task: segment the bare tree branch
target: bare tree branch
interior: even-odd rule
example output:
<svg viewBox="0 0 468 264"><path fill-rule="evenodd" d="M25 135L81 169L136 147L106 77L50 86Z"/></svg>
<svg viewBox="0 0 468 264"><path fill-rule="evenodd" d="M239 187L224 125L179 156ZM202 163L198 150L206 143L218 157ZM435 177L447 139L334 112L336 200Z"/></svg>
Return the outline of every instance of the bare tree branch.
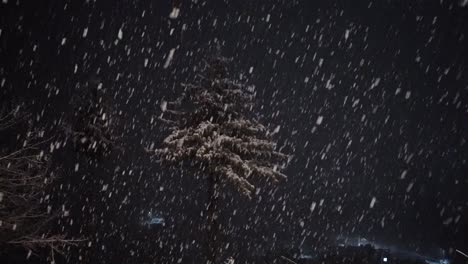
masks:
<svg viewBox="0 0 468 264"><path fill-rule="evenodd" d="M8 151L6 148L0 149L0 246L10 245L13 246L20 246L29 250L34 251L40 248L49 248L52 255L61 251L64 246L74 245L83 240L79 239L68 239L61 235L46 235L44 232L51 220L55 218L55 215L50 213L44 206L42 201L46 200L45 196L47 190L56 177L50 167L50 156L46 154L41 150L41 146L45 143L51 140L51 138L42 139L41 133L31 132L27 132L25 138L18 140L16 149ZM22 120L13 120L8 123L10 128L22 122ZM6 126L0 124L0 128ZM8 119L2 118L3 122Z"/></svg>

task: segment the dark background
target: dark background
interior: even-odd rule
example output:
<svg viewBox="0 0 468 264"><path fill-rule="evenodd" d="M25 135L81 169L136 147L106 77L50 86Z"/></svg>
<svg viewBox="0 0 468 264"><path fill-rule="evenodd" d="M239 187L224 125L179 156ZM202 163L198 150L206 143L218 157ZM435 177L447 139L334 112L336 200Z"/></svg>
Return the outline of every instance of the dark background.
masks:
<svg viewBox="0 0 468 264"><path fill-rule="evenodd" d="M223 54L233 58L232 75L245 74L257 90L257 111L266 125L273 129L280 124L278 140L295 157L286 171L289 180L277 186L260 183L260 194L252 201L247 201L227 188L222 221L237 235L238 252L259 250L281 244L297 245L304 243L318 247L338 235L366 237L384 243L429 254L438 248L468 250L468 222L468 164L468 113L468 7L454 1L135 1L10 1L0 4L0 95L2 104L24 102L33 115L36 126L58 137L54 144L64 144L61 127L75 114L71 99L101 84L118 122L115 130L125 151L116 151L108 157L93 162L76 152L70 144L55 150L55 160L63 175L54 190L54 208L70 211L70 216L59 219L56 229L71 236L89 238L91 245L69 251L67 261L74 264L80 257L87 263L137 263L157 260L174 264L180 256L196 254L199 237L192 227L199 224L204 198L204 182L190 176L190 171L163 169L142 151L142 146L160 142L165 136L158 121L150 121L160 113L160 101L177 97L181 82L190 82L199 61L210 53L214 42L221 42ZM149 229L140 225L151 210L166 217L166 227ZM172 48L176 49L172 64L164 70L165 57ZM170 19L169 14L175 5L181 9L178 19ZM316 125L318 116L323 116L322 124ZM373 197L377 202L370 208Z"/></svg>

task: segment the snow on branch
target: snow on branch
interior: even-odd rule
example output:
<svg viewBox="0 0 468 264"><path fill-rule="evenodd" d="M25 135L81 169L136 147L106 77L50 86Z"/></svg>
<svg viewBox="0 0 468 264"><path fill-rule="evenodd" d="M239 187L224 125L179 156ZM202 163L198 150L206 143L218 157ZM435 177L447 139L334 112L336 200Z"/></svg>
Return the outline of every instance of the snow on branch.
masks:
<svg viewBox="0 0 468 264"><path fill-rule="evenodd" d="M160 116L160 120L171 126L169 135L165 138L160 149L146 149L162 161L177 163L188 161L196 168L200 168L209 175L218 175L220 179L225 180L232 183L240 193L250 196L254 188L250 178L255 176L267 178L274 182L287 177L276 168L282 168L287 163L289 156L276 150L276 143L271 140L272 134L268 133L268 129L251 116L255 95L254 90L238 81L230 79L227 74L227 64L229 60L221 57L205 61L202 72L197 73L195 82L188 84L183 83L184 92L176 101L169 103L165 102L161 108L166 117Z"/></svg>
<svg viewBox="0 0 468 264"><path fill-rule="evenodd" d="M253 189L253 185L247 180L251 175L255 175L265 177L275 182L287 176L275 170L277 166L273 161L282 162L287 162L288 156L275 150L276 144L266 139L258 138L243 133L240 131L247 131L254 132L263 131L262 126L252 127L244 127L240 124L255 124L251 122L244 122L234 125L232 121L225 124L218 124L207 121L201 123L196 128L175 129L163 142L163 148L152 151L163 160L175 162L180 162L184 160L191 160L194 164L201 165L211 173L218 173L225 179L233 183L242 194L249 195ZM237 127L237 131L232 129Z"/></svg>

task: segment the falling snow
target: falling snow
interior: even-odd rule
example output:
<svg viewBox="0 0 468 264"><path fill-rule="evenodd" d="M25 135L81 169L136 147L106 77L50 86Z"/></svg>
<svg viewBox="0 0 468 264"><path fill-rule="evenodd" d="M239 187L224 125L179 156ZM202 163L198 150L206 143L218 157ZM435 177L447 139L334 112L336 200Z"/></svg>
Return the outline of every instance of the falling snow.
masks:
<svg viewBox="0 0 468 264"><path fill-rule="evenodd" d="M180 9L176 7L174 7L171 12L169 16L171 19L175 19L178 18L180 11Z"/></svg>
<svg viewBox="0 0 468 264"><path fill-rule="evenodd" d="M167 69L171 63L172 62L175 51L174 47L173 49L170 50L167 56L163 67L165 68L163 69Z"/></svg>
<svg viewBox="0 0 468 264"><path fill-rule="evenodd" d="M291 263L324 264L347 263L465 263L468 259L468 128L467 124L468 102L468 0L436 1L422 3L383 1L204 1L62 1L0 1L0 243L0 263L201 263L222 264Z"/></svg>
<svg viewBox="0 0 468 264"><path fill-rule="evenodd" d="M323 116L319 116L316 121L317 126L318 125L321 125L323 121Z"/></svg>
<svg viewBox="0 0 468 264"><path fill-rule="evenodd" d="M374 206L377 200L375 197L373 197L370 203L369 208L372 208L370 209L374 208Z"/></svg>

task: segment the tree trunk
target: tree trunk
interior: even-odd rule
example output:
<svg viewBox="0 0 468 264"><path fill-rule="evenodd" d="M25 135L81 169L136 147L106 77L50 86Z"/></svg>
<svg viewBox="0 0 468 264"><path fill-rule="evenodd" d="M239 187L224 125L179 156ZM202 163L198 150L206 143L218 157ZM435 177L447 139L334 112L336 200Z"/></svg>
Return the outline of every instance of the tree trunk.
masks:
<svg viewBox="0 0 468 264"><path fill-rule="evenodd" d="M207 218L207 235L206 248L207 256L206 256L208 264L217 264L218 256L218 246L219 234L217 217L218 209L218 201L219 189L218 191L219 183L219 176L211 174L208 178L208 195Z"/></svg>

